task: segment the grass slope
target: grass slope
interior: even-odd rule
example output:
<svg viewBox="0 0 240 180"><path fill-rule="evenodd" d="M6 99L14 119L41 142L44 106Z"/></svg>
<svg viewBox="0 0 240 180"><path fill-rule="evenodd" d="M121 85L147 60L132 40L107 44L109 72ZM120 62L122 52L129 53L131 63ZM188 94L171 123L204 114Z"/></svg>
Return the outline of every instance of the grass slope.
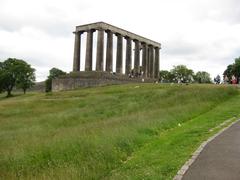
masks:
<svg viewBox="0 0 240 180"><path fill-rule="evenodd" d="M180 167L189 157L199 144L211 134L208 130L229 118L239 115L240 99L238 89L233 87L206 85L175 86L154 84L132 84L130 85L112 86L82 89L74 91L60 92L46 95L33 93L8 99L0 97L0 178L7 179L13 178L30 179L34 178L57 179L75 178L84 179L171 179ZM181 128L177 125L181 123Z"/></svg>

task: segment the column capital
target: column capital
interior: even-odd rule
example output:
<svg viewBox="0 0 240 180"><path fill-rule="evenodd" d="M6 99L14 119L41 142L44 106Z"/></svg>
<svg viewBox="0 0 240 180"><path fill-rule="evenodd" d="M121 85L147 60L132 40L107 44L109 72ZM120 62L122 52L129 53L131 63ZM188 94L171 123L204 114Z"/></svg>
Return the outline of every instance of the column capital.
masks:
<svg viewBox="0 0 240 180"><path fill-rule="evenodd" d="M113 33L117 36L123 36L121 34L116 32L117 33Z"/></svg>
<svg viewBox="0 0 240 180"><path fill-rule="evenodd" d="M84 33L86 31L74 31L73 34L79 34L80 35Z"/></svg>
<svg viewBox="0 0 240 180"><path fill-rule="evenodd" d="M108 33L112 33L114 32L108 29L106 29L105 32Z"/></svg>
<svg viewBox="0 0 240 180"><path fill-rule="evenodd" d="M116 32L115 32L111 30L107 30L109 29L105 30L105 31L108 35L109 34L115 35L114 34L117 36ZM118 34L119 34L119 33L118 32Z"/></svg>
<svg viewBox="0 0 240 180"><path fill-rule="evenodd" d="M141 42L137 39L133 39L134 42Z"/></svg>
<svg viewBox="0 0 240 180"><path fill-rule="evenodd" d="M89 32L92 33L96 31L96 29L88 29L90 30L86 30L85 32Z"/></svg>
<svg viewBox="0 0 240 180"><path fill-rule="evenodd" d="M99 31L105 31L105 29L101 28L97 28L94 30Z"/></svg>
<svg viewBox="0 0 240 180"><path fill-rule="evenodd" d="M124 36L124 39L128 40L128 39L132 40L130 37L126 36Z"/></svg>

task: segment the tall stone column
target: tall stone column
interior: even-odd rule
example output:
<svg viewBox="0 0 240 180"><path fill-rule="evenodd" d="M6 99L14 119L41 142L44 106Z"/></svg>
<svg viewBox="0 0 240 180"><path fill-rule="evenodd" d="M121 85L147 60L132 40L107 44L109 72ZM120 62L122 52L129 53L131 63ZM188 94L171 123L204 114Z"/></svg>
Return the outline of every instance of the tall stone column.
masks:
<svg viewBox="0 0 240 180"><path fill-rule="evenodd" d="M104 52L103 54L104 50L104 31L102 30L98 30L97 48L96 64L96 71L103 71L103 64Z"/></svg>
<svg viewBox="0 0 240 180"><path fill-rule="evenodd" d="M94 32L93 30L89 30L88 32L87 30L87 38L86 51L85 66L85 71L92 71L92 62L93 46L93 32Z"/></svg>
<svg viewBox="0 0 240 180"><path fill-rule="evenodd" d="M126 63L125 74L128 75L131 73L132 56L132 42L130 38L128 37L126 37Z"/></svg>
<svg viewBox="0 0 240 180"><path fill-rule="evenodd" d="M153 60L152 69L152 78L155 78L155 48L153 46L153 55L152 60L153 58L152 62Z"/></svg>
<svg viewBox="0 0 240 180"><path fill-rule="evenodd" d="M148 71L147 66L148 62L147 64L147 45L144 43L142 43L142 48L143 46L142 51L142 65L143 77L145 77L146 79Z"/></svg>
<svg viewBox="0 0 240 180"><path fill-rule="evenodd" d="M154 77L155 79L159 79L159 47L155 47L155 59L154 64L155 64L154 68L155 66L154 70L155 72L154 73Z"/></svg>
<svg viewBox="0 0 240 180"><path fill-rule="evenodd" d="M121 34L117 34L117 47L116 62L116 73L121 73L122 75L122 62L123 56L122 58L123 52L122 46L123 40L123 38Z"/></svg>
<svg viewBox="0 0 240 180"><path fill-rule="evenodd" d="M108 30L107 33L107 43L106 58L106 71L108 72L112 72L113 70L112 66L113 62L113 34L112 32Z"/></svg>
<svg viewBox="0 0 240 180"><path fill-rule="evenodd" d="M154 62L153 64L154 58L153 60L154 54L153 47L151 44L149 47L149 77L152 78L153 78L153 68Z"/></svg>
<svg viewBox="0 0 240 180"><path fill-rule="evenodd" d="M146 70L145 76L146 78L150 76L148 76L149 72L149 48L147 44L146 47L146 63L145 72Z"/></svg>
<svg viewBox="0 0 240 180"><path fill-rule="evenodd" d="M74 50L73 65L73 70L74 72L79 71L80 71L80 64L81 48L81 36L82 32L74 32L75 36Z"/></svg>
<svg viewBox="0 0 240 180"><path fill-rule="evenodd" d="M138 75L140 70L140 66L139 68L140 62L140 48L139 41L138 40L134 40L135 46L135 50L134 54L135 52L134 57L134 68L135 74L137 74Z"/></svg>
<svg viewBox="0 0 240 180"><path fill-rule="evenodd" d="M147 65L148 63L147 68L147 77L150 78L150 49L148 45L147 50Z"/></svg>

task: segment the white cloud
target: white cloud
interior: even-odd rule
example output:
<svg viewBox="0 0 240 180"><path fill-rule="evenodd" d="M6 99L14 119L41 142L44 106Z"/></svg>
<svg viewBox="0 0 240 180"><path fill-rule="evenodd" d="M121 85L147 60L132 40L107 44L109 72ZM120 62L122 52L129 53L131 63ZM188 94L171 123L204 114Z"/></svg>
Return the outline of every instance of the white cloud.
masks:
<svg viewBox="0 0 240 180"><path fill-rule="evenodd" d="M232 63L234 58L240 55L240 21L239 17L240 13L240 1L236 0L184 0L180 1L176 0L162 0L156 1L152 0L144 1L145 0L134 1L124 0L120 1L104 0L100 1L94 0L90 1L76 0L43 0L39 1L25 0L1 0L0 5L0 59L2 60L8 57L13 57L25 59L37 69L37 80L43 80L47 75L49 69L53 67L57 67L66 71L71 71L72 67L72 61L74 37L72 34L76 25L100 21L104 21L162 43L161 58L161 69L170 69L173 65L184 64L196 71L201 70L205 70L209 72L214 76L221 74L228 64Z"/></svg>

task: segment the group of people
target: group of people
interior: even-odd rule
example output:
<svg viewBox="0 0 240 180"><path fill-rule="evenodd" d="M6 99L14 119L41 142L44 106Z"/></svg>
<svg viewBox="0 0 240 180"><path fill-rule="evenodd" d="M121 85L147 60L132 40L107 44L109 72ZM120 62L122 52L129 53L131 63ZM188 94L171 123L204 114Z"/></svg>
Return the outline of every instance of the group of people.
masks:
<svg viewBox="0 0 240 180"><path fill-rule="evenodd" d="M240 82L240 80L239 82L238 80L233 74L230 80L229 79L227 76L224 76L224 83L225 83L228 84L226 83L235 84L239 84L237 83Z"/></svg>
<svg viewBox="0 0 240 180"><path fill-rule="evenodd" d="M130 73L128 75L129 78L140 77L142 77L144 72L140 69L140 71L139 72L134 70L133 68Z"/></svg>

